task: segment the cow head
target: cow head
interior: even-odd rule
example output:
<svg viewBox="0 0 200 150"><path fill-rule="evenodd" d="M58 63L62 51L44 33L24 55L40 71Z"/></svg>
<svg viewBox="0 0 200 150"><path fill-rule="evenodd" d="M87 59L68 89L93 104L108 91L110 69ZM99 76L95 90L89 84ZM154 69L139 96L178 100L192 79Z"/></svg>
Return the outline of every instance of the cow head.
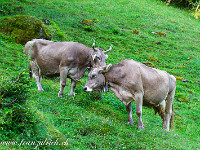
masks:
<svg viewBox="0 0 200 150"><path fill-rule="evenodd" d="M92 59L90 59L92 67L105 67L106 65L106 63L105 62L108 57L105 53L106 53L112 50L112 44L111 46L108 50L104 51L103 49L99 48L95 48L95 41L93 38L93 44L92 46L93 50L91 51L90 58Z"/></svg>
<svg viewBox="0 0 200 150"><path fill-rule="evenodd" d="M108 66L101 67L95 68L92 69L88 76L88 79L85 86L83 90L86 92L89 92L95 90L103 90L103 89L105 86L106 81L105 77L105 73L110 69L111 65L110 63Z"/></svg>

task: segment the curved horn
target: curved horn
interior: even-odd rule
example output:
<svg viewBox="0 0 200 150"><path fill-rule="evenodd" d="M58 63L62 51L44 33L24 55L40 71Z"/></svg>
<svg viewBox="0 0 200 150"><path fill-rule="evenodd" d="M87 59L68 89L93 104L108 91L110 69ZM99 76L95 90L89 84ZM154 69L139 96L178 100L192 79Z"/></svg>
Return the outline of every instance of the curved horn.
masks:
<svg viewBox="0 0 200 150"><path fill-rule="evenodd" d="M102 73L105 73L109 71L112 65L113 64L110 64L104 68Z"/></svg>
<svg viewBox="0 0 200 150"><path fill-rule="evenodd" d="M104 52L104 53L108 52L112 50L112 44L109 49L105 51Z"/></svg>
<svg viewBox="0 0 200 150"><path fill-rule="evenodd" d="M92 37L93 41L93 46L92 44L93 51L95 48L95 41Z"/></svg>

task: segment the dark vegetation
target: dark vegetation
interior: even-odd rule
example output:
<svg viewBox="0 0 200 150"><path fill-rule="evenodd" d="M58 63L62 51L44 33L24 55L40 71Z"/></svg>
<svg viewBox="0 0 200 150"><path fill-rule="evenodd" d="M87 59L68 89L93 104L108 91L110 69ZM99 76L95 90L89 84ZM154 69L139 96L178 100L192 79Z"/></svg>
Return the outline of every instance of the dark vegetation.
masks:
<svg viewBox="0 0 200 150"><path fill-rule="evenodd" d="M174 4L178 7L185 7L192 8L196 7L200 4L199 1L200 0L167 0L165 1L169 4Z"/></svg>
<svg viewBox="0 0 200 150"><path fill-rule="evenodd" d="M199 1L190 1L186 0L176 1L170 0L168 6L164 2L156 0L139 0L135 1L125 0L116 2L102 0L97 3L91 0L87 1L43 0L8 0L1 3L0 15L0 48L0 149L31 149L35 148L42 149L199 149L200 121L200 106L199 102L200 98L200 50L199 46L200 40L200 31L197 6ZM95 43L106 50L112 43L115 47L109 54L107 64L111 63L113 64L125 59L133 59L149 66L165 70L176 77L177 81L177 88L174 101L175 127L173 131L166 132L162 129L161 120L158 115L154 116L153 110L143 107L143 118L145 129L141 131L137 130L137 117L135 114L135 104L133 101L133 116L134 122L132 126L127 125L127 114L125 110L125 106L115 97L113 93L106 93L99 95L96 93L84 93L82 89L87 79L87 76L80 80L75 92L77 93L73 98L66 95L62 98L57 98L57 93L59 89L59 78L53 79L44 79L42 82L45 92L38 92L34 80L29 79L28 70L28 63L23 51L25 42L35 38L41 38L50 39L56 41L74 41L79 42L91 47L93 38L97 41ZM68 85L65 93L69 92L70 86ZM188 7L195 10L182 9ZM172 7L175 3L176 8Z"/></svg>
<svg viewBox="0 0 200 150"><path fill-rule="evenodd" d="M25 44L26 42L31 40L35 38L42 38L50 40L51 38L51 34L49 30L45 27L41 20L37 19L36 18L32 16L28 16L16 15L17 16L7 17L1 19L1 25L0 23L2 33L6 33L12 37L14 37L16 42L16 43Z"/></svg>

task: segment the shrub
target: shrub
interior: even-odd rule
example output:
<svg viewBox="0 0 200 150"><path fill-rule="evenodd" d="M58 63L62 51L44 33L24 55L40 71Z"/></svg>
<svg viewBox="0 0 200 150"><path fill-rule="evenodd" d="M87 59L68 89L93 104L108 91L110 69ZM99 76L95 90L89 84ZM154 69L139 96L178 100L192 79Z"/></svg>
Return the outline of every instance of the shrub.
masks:
<svg viewBox="0 0 200 150"><path fill-rule="evenodd" d="M28 74L21 70L22 71L16 71L14 76L12 72L10 72L10 74L4 72L1 76L0 85L0 109L1 107L0 114L0 120L1 138L5 141L7 137L9 141L11 139L17 134L22 134L25 136L33 135L36 129L34 129L36 125L37 121L35 116L34 118L34 113L29 107L25 105L26 100L29 90L29 85Z"/></svg>
<svg viewBox="0 0 200 150"><path fill-rule="evenodd" d="M172 3L178 6L185 7L193 8L198 6L199 4L199 0L166 0L167 3Z"/></svg>
<svg viewBox="0 0 200 150"><path fill-rule="evenodd" d="M131 31L133 34L141 34L140 30L136 29L135 29Z"/></svg>
<svg viewBox="0 0 200 150"><path fill-rule="evenodd" d="M97 19L95 19L89 20L83 19L80 21L79 22L85 31L91 32L94 31L94 27L96 23L101 22Z"/></svg>
<svg viewBox="0 0 200 150"><path fill-rule="evenodd" d="M15 103L22 104L24 103L27 96L27 94L29 87L29 81L27 77L28 76L25 72L21 71L20 71L18 75L14 76L2 75L1 78L2 80L0 82L0 92L1 96L0 103L0 107L1 105L8 106L13 106Z"/></svg>
<svg viewBox="0 0 200 150"><path fill-rule="evenodd" d="M26 131L29 131L32 132L28 134L34 134L34 130L33 129L36 125L37 121L38 122L34 114L36 114L30 110L27 106L23 106L16 104L11 108L3 107L1 110L2 115L0 118L2 120L0 124L0 127L2 131L2 135L4 135L11 138L16 134L27 134Z"/></svg>
<svg viewBox="0 0 200 150"><path fill-rule="evenodd" d="M1 24L0 22L1 29L0 27L0 32L5 33L15 38L16 43L25 44L26 42L31 40L35 38L42 38L50 40L52 35L51 34L50 32L42 22L36 18L35 17L26 15L27 16L21 15L15 15L17 16L5 17L0 20Z"/></svg>

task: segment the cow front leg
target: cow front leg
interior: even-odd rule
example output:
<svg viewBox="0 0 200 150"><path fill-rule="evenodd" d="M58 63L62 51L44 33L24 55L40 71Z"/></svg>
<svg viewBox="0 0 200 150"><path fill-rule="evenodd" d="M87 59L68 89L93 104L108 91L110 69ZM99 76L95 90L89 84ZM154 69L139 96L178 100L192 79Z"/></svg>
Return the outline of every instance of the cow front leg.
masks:
<svg viewBox="0 0 200 150"><path fill-rule="evenodd" d="M126 110L128 113L128 123L130 126L133 122L132 115L132 110L131 103L128 103L130 104L126 106Z"/></svg>
<svg viewBox="0 0 200 150"><path fill-rule="evenodd" d="M60 90L58 94L58 97L63 97L63 92L64 88L66 85L66 80L68 72L68 68L64 67L62 68L60 68Z"/></svg>
<svg viewBox="0 0 200 150"><path fill-rule="evenodd" d="M142 109L143 99L143 95L140 93L136 93L138 94L135 94L136 110L136 113L138 117L138 129L143 129L144 128L141 116L142 116Z"/></svg>
<svg viewBox="0 0 200 150"><path fill-rule="evenodd" d="M76 80L71 79L71 90L69 95L72 96L73 96L74 90L76 86L77 82Z"/></svg>

